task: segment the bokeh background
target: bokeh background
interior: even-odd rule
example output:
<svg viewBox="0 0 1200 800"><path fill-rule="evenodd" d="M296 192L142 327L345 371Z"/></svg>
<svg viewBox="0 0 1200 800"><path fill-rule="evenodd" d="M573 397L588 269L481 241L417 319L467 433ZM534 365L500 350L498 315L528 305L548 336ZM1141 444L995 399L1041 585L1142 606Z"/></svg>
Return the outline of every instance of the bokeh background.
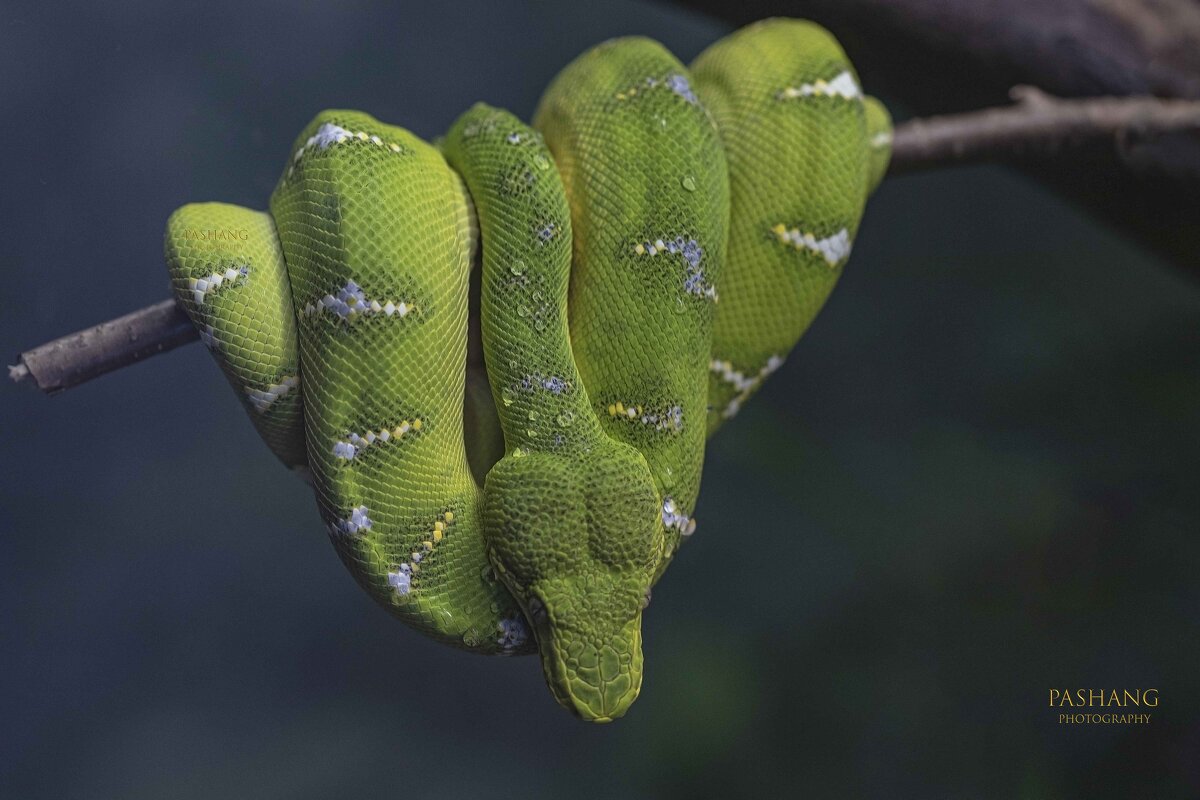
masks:
<svg viewBox="0 0 1200 800"><path fill-rule="evenodd" d="M975 168L889 180L871 203L852 262L827 308L765 391L710 445L697 534L660 585L647 617L645 691L627 718L612 726L586 727L554 706L533 659L481 659L437 646L393 621L356 588L329 546L307 489L273 461L203 348L190 346L51 399L12 385L0 392L0 797L25 798L250 798L555 796L1068 797L1200 797L1200 499L1200 286L1029 182L1001 169ZM111 5L0 3L0 104L3 108L0 353L11 354L168 296L160 242L167 213L184 202L217 199L262 208L299 129L322 107L357 107L431 138L479 98L528 117L553 73L588 46L616 34L650 34L687 61L728 27L673 7L625 0L594 5L481 1L463 4L132 2ZM1147 726L1060 726L1046 699L1054 687L1159 688L1161 704Z"/></svg>

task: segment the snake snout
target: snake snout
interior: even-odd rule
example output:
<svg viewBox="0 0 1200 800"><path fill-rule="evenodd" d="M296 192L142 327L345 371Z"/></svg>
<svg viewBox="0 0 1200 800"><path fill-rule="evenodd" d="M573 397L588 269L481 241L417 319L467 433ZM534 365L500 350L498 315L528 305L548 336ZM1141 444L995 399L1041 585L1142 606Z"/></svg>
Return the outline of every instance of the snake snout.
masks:
<svg viewBox="0 0 1200 800"><path fill-rule="evenodd" d="M604 723L623 716L638 696L642 684L641 593L626 591L626 587L606 581L589 581L584 587L570 586L568 594L544 593L545 601L535 596L529 602L529 615L534 624L547 684L560 704L585 721ZM595 613L596 608L606 608L601 614Z"/></svg>

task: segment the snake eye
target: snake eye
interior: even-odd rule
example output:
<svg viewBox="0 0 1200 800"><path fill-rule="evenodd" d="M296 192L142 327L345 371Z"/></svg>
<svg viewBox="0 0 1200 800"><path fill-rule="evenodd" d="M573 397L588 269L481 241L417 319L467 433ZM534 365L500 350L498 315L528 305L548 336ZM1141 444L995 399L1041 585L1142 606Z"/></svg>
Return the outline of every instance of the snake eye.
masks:
<svg viewBox="0 0 1200 800"><path fill-rule="evenodd" d="M544 624L548 621L548 614L543 602L536 597L532 597L528 604L528 612L532 622L539 625Z"/></svg>

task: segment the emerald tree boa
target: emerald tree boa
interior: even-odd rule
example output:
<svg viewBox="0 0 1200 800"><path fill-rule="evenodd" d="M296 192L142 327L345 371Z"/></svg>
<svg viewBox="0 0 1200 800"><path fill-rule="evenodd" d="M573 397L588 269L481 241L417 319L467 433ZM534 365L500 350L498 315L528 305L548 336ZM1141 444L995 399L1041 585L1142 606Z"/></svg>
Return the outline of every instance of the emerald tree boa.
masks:
<svg viewBox="0 0 1200 800"><path fill-rule="evenodd" d="M749 26L711 45L688 68L652 39L627 38L604 42L573 61L549 85L530 126L506 111L479 104L464 113L436 145L358 111L323 111L299 134L266 212L213 202L184 205L168 221L164 247L175 292L264 439L281 461L310 481L333 546L360 585L400 620L442 642L484 654L539 653L548 686L559 703L586 720L608 721L625 713L642 684L641 618L652 587L694 530L705 443L779 366L824 303L848 259L866 199L887 168L891 124L884 106L866 95L836 40L812 22L776 19ZM468 296L473 263L480 266L480 321L489 392L467 391Z"/></svg>

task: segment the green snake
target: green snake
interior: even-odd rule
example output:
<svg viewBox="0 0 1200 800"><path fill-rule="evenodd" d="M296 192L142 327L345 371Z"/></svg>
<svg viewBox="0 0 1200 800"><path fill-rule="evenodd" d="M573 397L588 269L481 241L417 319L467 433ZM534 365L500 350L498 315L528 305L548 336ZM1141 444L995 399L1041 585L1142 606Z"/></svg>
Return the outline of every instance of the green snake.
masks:
<svg viewBox="0 0 1200 800"><path fill-rule="evenodd" d="M312 484L332 544L359 584L393 615L439 641L484 654L538 654L555 700L584 719L603 722L623 715L642 684L641 619L655 583L692 532L706 439L739 410L778 366L824 303L848 258L867 196L883 176L890 153L890 120L882 104L862 94L857 76L833 36L810 22L776 19L751 25L711 45L688 68L653 40L637 37L608 41L583 54L552 80L529 127L510 113L478 103L460 117L437 146L355 110L322 111L299 135L266 212L218 203L186 204L168 220L164 245L174 292L276 456ZM476 257L485 386L468 380L469 305Z"/></svg>

